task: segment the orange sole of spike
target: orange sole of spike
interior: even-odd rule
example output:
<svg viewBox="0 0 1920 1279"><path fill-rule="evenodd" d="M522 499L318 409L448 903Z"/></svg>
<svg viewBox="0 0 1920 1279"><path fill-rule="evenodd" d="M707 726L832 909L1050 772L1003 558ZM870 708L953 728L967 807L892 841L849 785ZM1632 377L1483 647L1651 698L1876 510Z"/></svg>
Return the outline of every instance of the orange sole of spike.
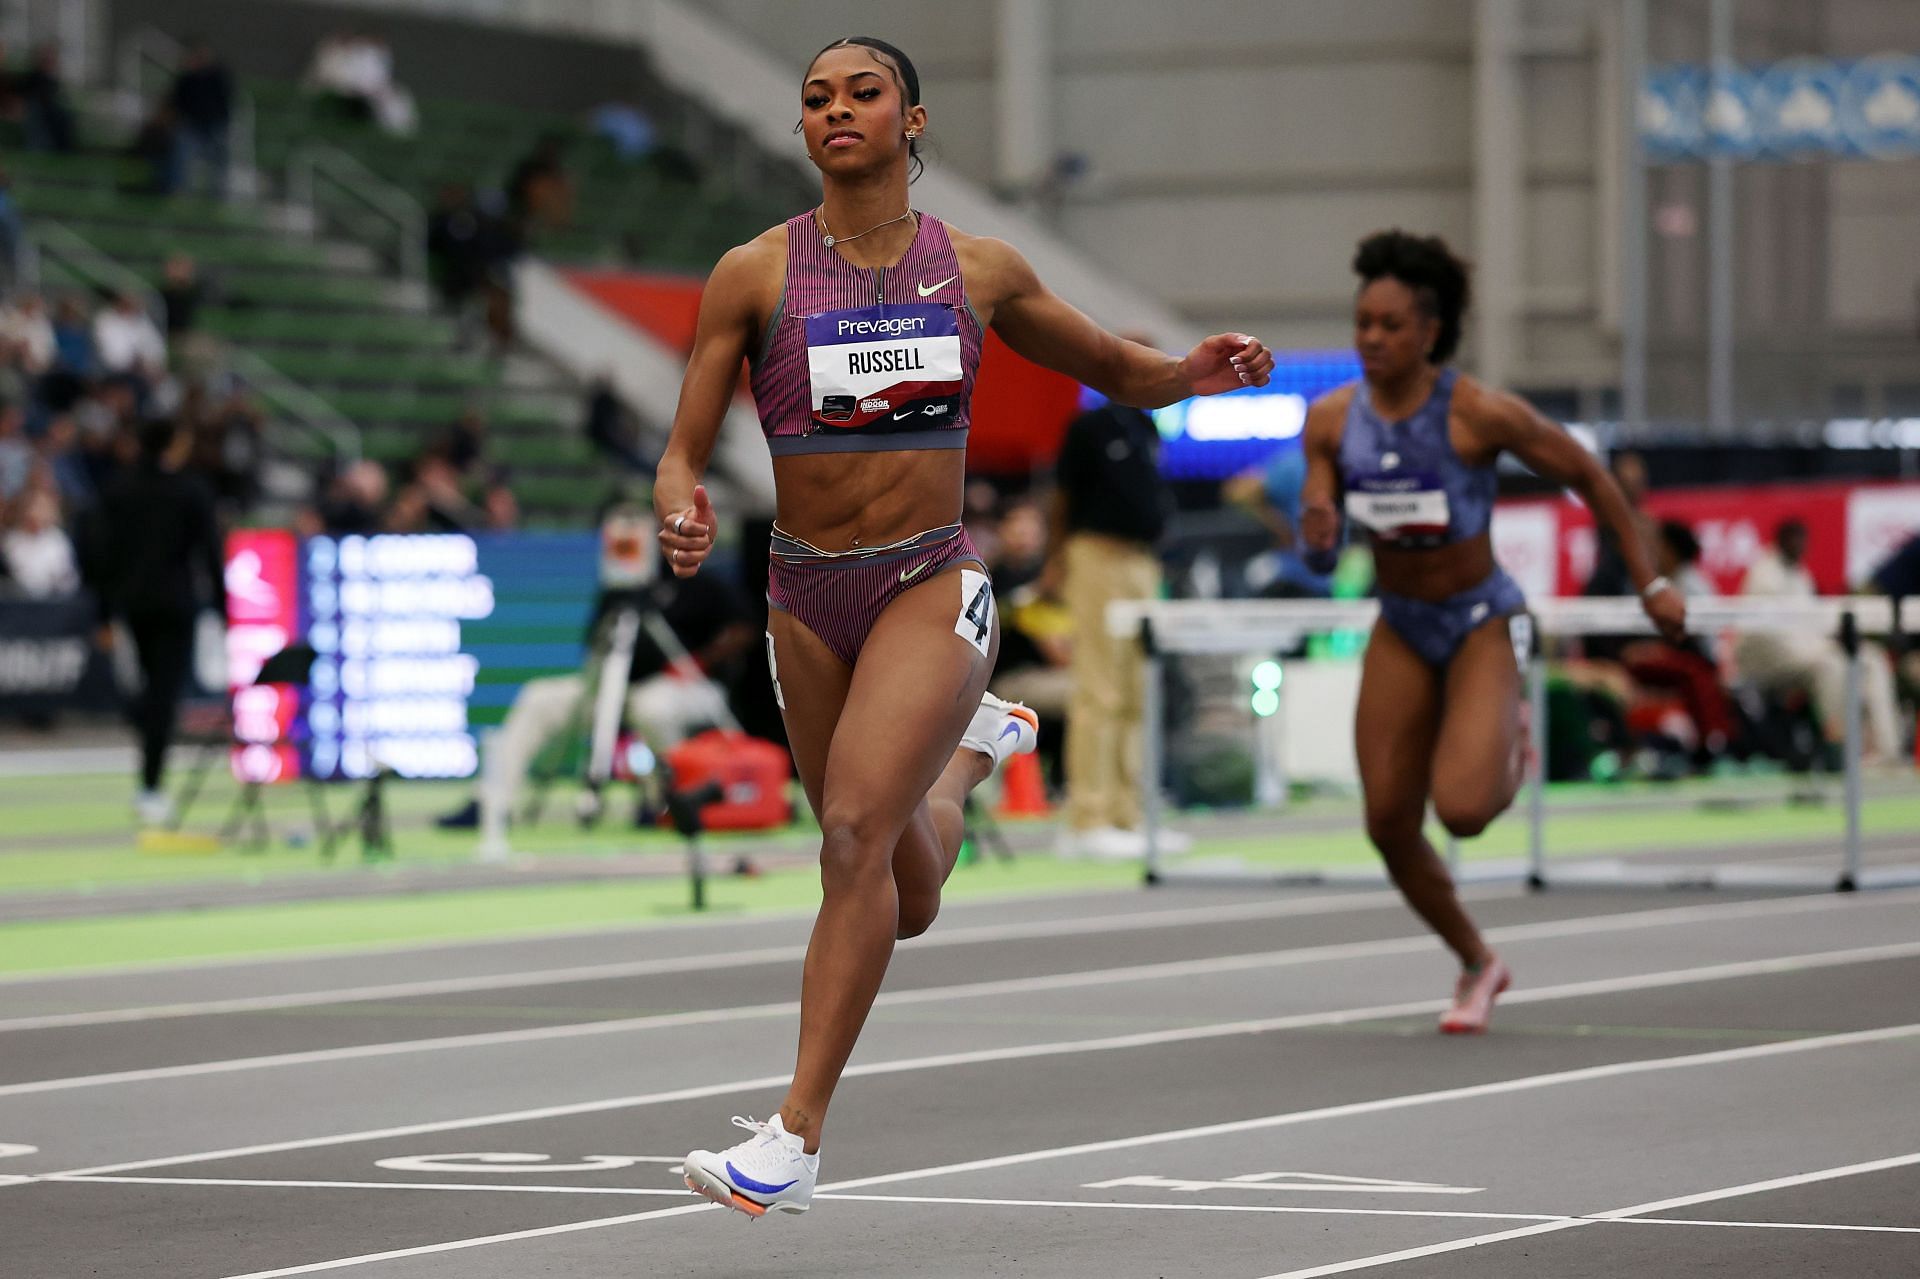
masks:
<svg viewBox="0 0 1920 1279"><path fill-rule="evenodd" d="M689 1190L724 1207L729 1207L755 1218L765 1216L768 1210L765 1206L744 1198L736 1193L729 1193L723 1196L697 1183L692 1177L683 1176L683 1181Z"/></svg>
<svg viewBox="0 0 1920 1279"><path fill-rule="evenodd" d="M1038 713L1024 706L1015 706L1008 709L1008 714L1025 722L1037 733L1039 729Z"/></svg>

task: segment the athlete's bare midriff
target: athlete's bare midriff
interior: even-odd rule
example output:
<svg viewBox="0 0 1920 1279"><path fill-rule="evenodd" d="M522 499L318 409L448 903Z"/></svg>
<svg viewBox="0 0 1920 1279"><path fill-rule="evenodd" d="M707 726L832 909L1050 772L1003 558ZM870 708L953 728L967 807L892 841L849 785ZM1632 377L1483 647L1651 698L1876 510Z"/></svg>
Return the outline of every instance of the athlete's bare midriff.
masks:
<svg viewBox="0 0 1920 1279"><path fill-rule="evenodd" d="M928 529L960 522L965 478L965 450L946 449L868 453L803 455L774 458L778 523L783 530L826 551L892 543Z"/></svg>
<svg viewBox="0 0 1920 1279"><path fill-rule="evenodd" d="M1478 585L1494 572L1495 562L1490 535L1483 533L1476 537L1433 549L1406 550L1375 546L1374 553L1377 587L1380 591L1427 602L1439 602Z"/></svg>

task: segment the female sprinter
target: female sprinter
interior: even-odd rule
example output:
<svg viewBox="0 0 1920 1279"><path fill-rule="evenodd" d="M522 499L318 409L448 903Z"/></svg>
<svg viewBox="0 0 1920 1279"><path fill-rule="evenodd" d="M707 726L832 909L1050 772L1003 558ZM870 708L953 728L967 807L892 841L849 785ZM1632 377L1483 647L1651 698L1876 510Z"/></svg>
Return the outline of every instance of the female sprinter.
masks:
<svg viewBox="0 0 1920 1279"><path fill-rule="evenodd" d="M1476 836L1512 802L1525 766L1519 662L1532 634L1519 587L1495 564L1489 532L1498 454L1511 451L1532 470L1574 488L1618 539L1646 613L1669 640L1682 635L1686 611L1680 595L1656 570L1633 514L1614 480L1578 443L1519 399L1456 373L1446 365L1458 346L1469 293L1466 267L1441 240L1389 231L1364 239L1352 265L1362 281L1354 319L1363 379L1320 398L1309 410L1301 529L1308 548L1325 562L1338 540L1337 496L1344 492L1346 516L1372 535L1381 613L1366 650L1356 716L1356 742L1368 833L1407 902L1459 957L1464 970L1440 1027L1446 1033L1481 1033L1511 975L1466 915L1444 864L1422 832L1429 798L1441 823L1457 837Z"/></svg>
<svg viewBox="0 0 1920 1279"><path fill-rule="evenodd" d="M1148 406L1265 383L1273 360L1258 342L1240 335L1212 336L1181 360L1110 335L1048 291L1019 253L1002 242L965 235L908 205L909 170L927 120L914 65L888 43L855 36L825 48L805 74L800 130L824 184L822 205L725 254L708 281L670 443L657 473L656 508L676 574L693 574L710 550L716 516L700 482L744 357L774 462L778 521L770 561L770 657L797 768L821 827L823 900L804 965L797 1069L780 1111L730 1150L691 1152L684 1167L688 1187L750 1215L806 1210L815 1185L821 1132L833 1092L883 979L895 942L930 926L961 841L963 798L1011 752L1031 750L1037 723L1030 711L984 694L1000 638L990 581L960 525L970 394L986 324L1018 352L1127 404Z"/></svg>

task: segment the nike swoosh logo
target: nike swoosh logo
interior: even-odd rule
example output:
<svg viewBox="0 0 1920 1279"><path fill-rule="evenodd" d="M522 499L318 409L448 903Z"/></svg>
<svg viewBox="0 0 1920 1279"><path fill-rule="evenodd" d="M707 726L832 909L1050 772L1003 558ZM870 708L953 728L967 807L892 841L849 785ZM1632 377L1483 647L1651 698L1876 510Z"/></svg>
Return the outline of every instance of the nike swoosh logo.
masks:
<svg viewBox="0 0 1920 1279"><path fill-rule="evenodd" d="M1019 727L1017 723L1009 723L1003 729L999 735L999 739L1004 739L1010 735L1018 736L1019 731Z"/></svg>
<svg viewBox="0 0 1920 1279"><path fill-rule="evenodd" d="M737 1188L764 1195L775 1195L798 1183L796 1179L777 1186L759 1182L741 1173L729 1160L726 1164L726 1170L730 1179Z"/></svg>
<svg viewBox="0 0 1920 1279"><path fill-rule="evenodd" d="M892 420L897 421L907 417L915 415L916 409L910 408L905 410L897 411L892 415Z"/></svg>
<svg viewBox="0 0 1920 1279"><path fill-rule="evenodd" d="M906 582L928 567L932 561L924 562L910 570L903 570L898 578L902 582Z"/></svg>
<svg viewBox="0 0 1920 1279"><path fill-rule="evenodd" d="M916 286L920 297L925 298L932 295L958 278L955 274L933 285L920 284Z"/></svg>

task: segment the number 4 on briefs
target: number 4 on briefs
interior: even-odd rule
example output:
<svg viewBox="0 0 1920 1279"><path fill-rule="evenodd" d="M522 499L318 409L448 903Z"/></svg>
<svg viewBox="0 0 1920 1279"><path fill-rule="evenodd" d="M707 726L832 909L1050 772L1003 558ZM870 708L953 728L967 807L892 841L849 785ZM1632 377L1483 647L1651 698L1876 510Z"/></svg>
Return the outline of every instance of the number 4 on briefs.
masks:
<svg viewBox="0 0 1920 1279"><path fill-rule="evenodd" d="M964 612L965 619L974 624L977 629L974 639L975 644L985 644L990 628L992 612L990 583L983 583L973 597Z"/></svg>

